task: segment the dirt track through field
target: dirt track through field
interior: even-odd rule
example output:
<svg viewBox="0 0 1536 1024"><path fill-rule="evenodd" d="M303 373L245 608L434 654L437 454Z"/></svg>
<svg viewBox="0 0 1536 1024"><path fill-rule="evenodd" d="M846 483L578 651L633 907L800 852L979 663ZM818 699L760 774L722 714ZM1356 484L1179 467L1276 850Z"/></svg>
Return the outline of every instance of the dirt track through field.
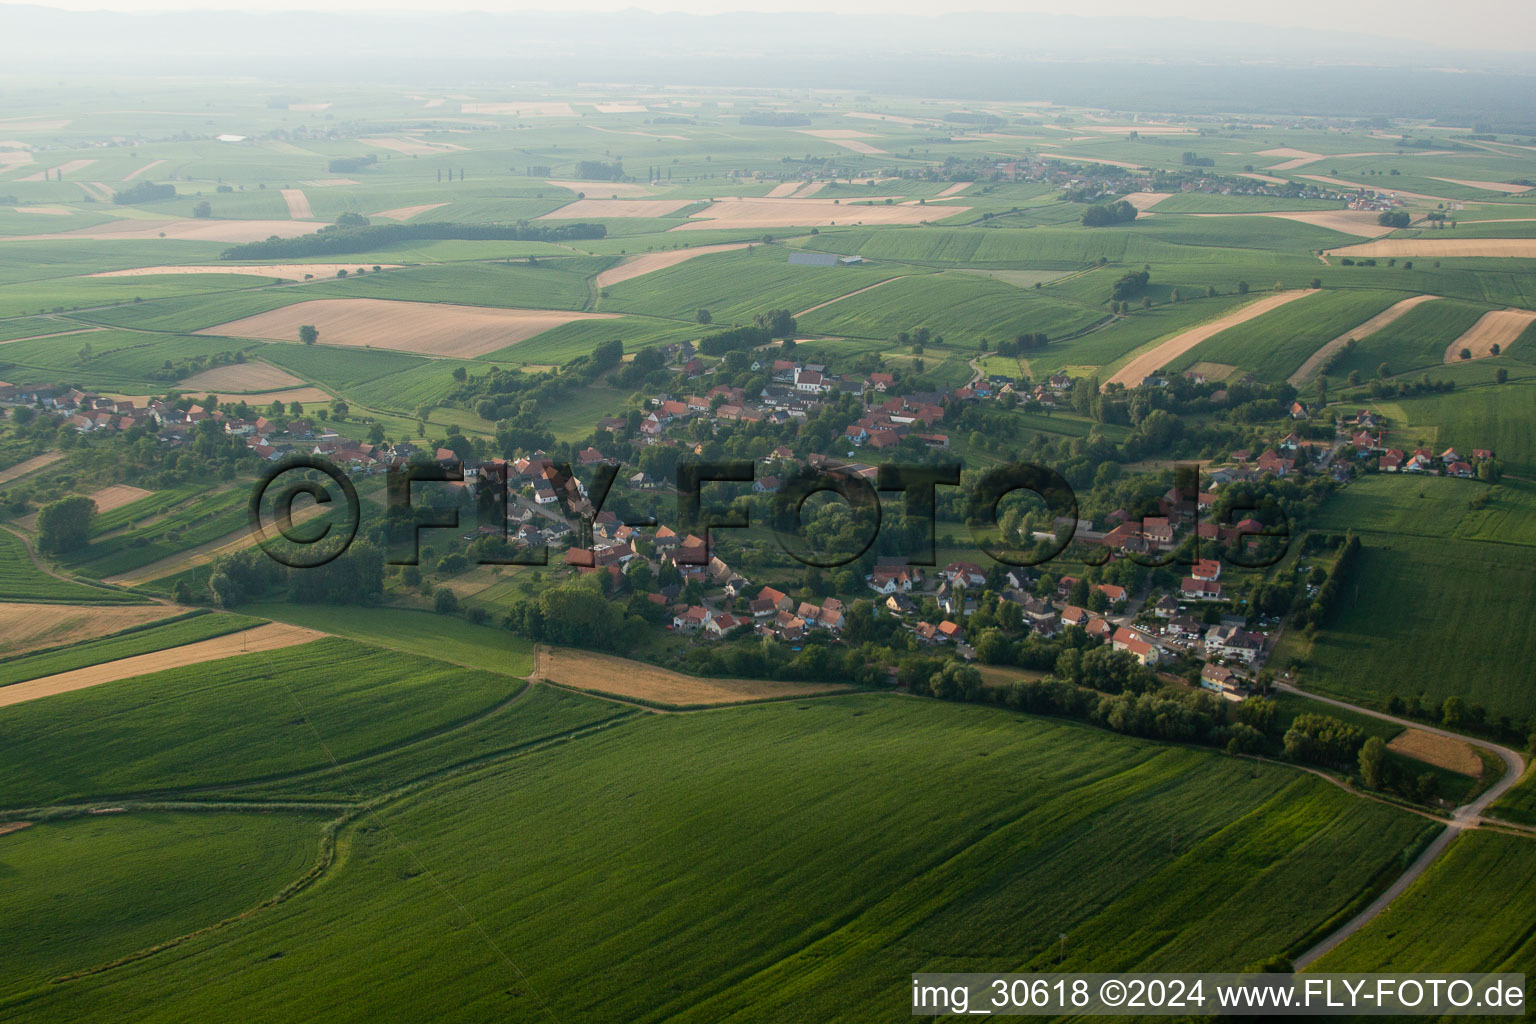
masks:
<svg viewBox="0 0 1536 1024"><path fill-rule="evenodd" d="M832 305L845 299L881 286L910 275L902 275L868 285L813 306L799 312L795 316L800 317Z"/></svg>
<svg viewBox="0 0 1536 1024"><path fill-rule="evenodd" d="M4 484L32 472L59 461L65 457L64 452L48 452L43 454L27 459L0 471L0 484Z"/></svg>
<svg viewBox="0 0 1536 1024"><path fill-rule="evenodd" d="M306 195L301 189L281 189L281 194L287 206L290 217L296 220L304 220L313 219L314 215Z"/></svg>
<svg viewBox="0 0 1536 1024"><path fill-rule="evenodd" d="M545 679L560 685L609 694L622 699L648 701L679 706L726 704L783 697L799 697L848 691L849 687L833 684L812 684L756 680L697 678L636 661L583 651L539 646L532 679Z"/></svg>
<svg viewBox="0 0 1536 1024"><path fill-rule="evenodd" d="M601 272L595 279L596 286L601 289L655 272L707 254L750 248L751 243L725 243L717 245L711 245L642 254L628 257L615 266Z"/></svg>
<svg viewBox="0 0 1536 1024"><path fill-rule="evenodd" d="M115 606L102 605L36 604L0 602L0 658L12 658L34 650L70 645L178 614L187 609L156 604Z"/></svg>
<svg viewBox="0 0 1536 1024"><path fill-rule="evenodd" d="M1536 318L1536 311L1510 308L1486 313L1467 331L1448 345L1444 355L1444 363L1460 362L1460 351L1465 348L1470 351L1472 359L1481 358L1493 355L1492 346L1498 344L1502 351L1521 336Z"/></svg>
<svg viewBox="0 0 1536 1024"><path fill-rule="evenodd" d="M1468 744L1447 736L1433 734L1417 729L1406 729L1387 744L1388 750L1473 778L1481 778L1485 765Z"/></svg>
<svg viewBox="0 0 1536 1024"><path fill-rule="evenodd" d="M147 674L234 657L244 653L282 649L322 638L327 634L284 623L270 623L235 633L166 650L135 656L11 685L0 687L0 708Z"/></svg>
<svg viewBox="0 0 1536 1024"><path fill-rule="evenodd" d="M167 162L163 159L153 161L131 172L124 177L123 181L131 181L151 171L155 168Z"/></svg>
<svg viewBox="0 0 1536 1024"><path fill-rule="evenodd" d="M475 306L376 299L329 299L306 301L199 331L203 335L257 338L297 343L301 325L317 326L320 344L357 348L370 347L408 352L418 355L471 358L518 343L550 329L578 320L612 318L613 314Z"/></svg>
<svg viewBox="0 0 1536 1024"><path fill-rule="evenodd" d="M1288 383L1297 387L1314 377L1332 354L1347 344L1351 339L1362 340L1382 330L1416 306L1439 297L1432 295L1421 295L1400 301L1353 329L1331 340L1311 355L1288 379Z"/></svg>
<svg viewBox="0 0 1536 1024"><path fill-rule="evenodd" d="M1228 329L1252 320L1286 304L1316 293L1312 291L1299 289L1276 293L1257 300L1204 324L1189 329L1169 339L1130 361L1104 384L1120 383L1131 389L1137 386L1145 379L1206 340Z"/></svg>
<svg viewBox="0 0 1536 1024"><path fill-rule="evenodd" d="M1330 250L1330 255L1343 257L1370 258L1446 259L1457 258L1536 258L1536 238L1403 238L1399 239L1384 239Z"/></svg>

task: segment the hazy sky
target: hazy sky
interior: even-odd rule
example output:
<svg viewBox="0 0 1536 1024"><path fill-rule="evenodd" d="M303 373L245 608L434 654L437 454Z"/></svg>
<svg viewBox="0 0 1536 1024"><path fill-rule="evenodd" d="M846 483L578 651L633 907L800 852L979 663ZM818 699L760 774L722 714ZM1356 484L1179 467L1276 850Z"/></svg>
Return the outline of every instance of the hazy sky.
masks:
<svg viewBox="0 0 1536 1024"><path fill-rule="evenodd" d="M1453 49L1485 47L1536 49L1536 4L1529 0L1406 0L1291 0L1276 4L1240 4L1227 0L1166 0L1150 5L1143 0L1071 0L959 0L951 10L1033 12L1094 16L1125 15L1206 19L1317 29L1333 28L1378 35L1442 43ZM830 7L822 0L524 0L273 0L259 5L247 0L29 0L38 5L77 10L143 11L176 9L273 10L287 9L369 11L391 10L584 11L635 9L706 14L733 11L775 12L832 10L849 14L936 14L947 5L929 0L842 0Z"/></svg>

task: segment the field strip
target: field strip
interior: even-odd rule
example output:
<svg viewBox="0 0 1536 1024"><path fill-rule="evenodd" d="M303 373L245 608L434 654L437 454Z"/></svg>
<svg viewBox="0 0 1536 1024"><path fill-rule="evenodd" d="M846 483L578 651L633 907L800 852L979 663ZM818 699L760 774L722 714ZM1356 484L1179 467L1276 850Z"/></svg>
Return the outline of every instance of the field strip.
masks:
<svg viewBox="0 0 1536 1024"><path fill-rule="evenodd" d="M1483 774L1485 765L1468 744L1445 736L1436 735L1419 729L1407 729L1387 744L1387 748L1396 753L1473 778L1480 778Z"/></svg>
<svg viewBox="0 0 1536 1024"><path fill-rule="evenodd" d="M815 305L796 314L797 318L819 310L848 298L892 282L913 275L899 275L860 288L853 291Z"/></svg>
<svg viewBox="0 0 1536 1024"><path fill-rule="evenodd" d="M1288 379L1289 384L1296 387L1311 379L1334 353L1348 343L1351 339L1360 340L1378 332L1388 326L1417 305L1440 297L1433 295L1419 295L1400 301L1353 329L1329 341L1310 356Z"/></svg>
<svg viewBox="0 0 1536 1024"><path fill-rule="evenodd" d="M1375 258L1536 258L1536 238L1403 238L1399 239L1383 239L1329 250L1330 255Z"/></svg>
<svg viewBox="0 0 1536 1024"><path fill-rule="evenodd" d="M79 182L82 188L87 191L94 194L95 198L102 201L111 201L116 194L116 190L100 182Z"/></svg>
<svg viewBox="0 0 1536 1024"><path fill-rule="evenodd" d="M6 469L0 471L0 484L4 484L61 460L66 456L64 452L48 452L22 461Z"/></svg>
<svg viewBox="0 0 1536 1024"><path fill-rule="evenodd" d="M307 274L318 278L335 276L339 270L353 271L359 267L359 263L319 263L315 264L278 264L264 265L234 264L176 265L141 267L93 273L85 276L94 278L136 277L158 275L220 275L255 276L276 279L300 280ZM400 269L400 265L380 265L380 269Z"/></svg>
<svg viewBox="0 0 1536 1024"><path fill-rule="evenodd" d="M1146 212L1159 203L1172 197L1172 193L1133 192L1121 197L1139 212ZM950 194L947 189L941 196Z"/></svg>
<svg viewBox="0 0 1536 1024"><path fill-rule="evenodd" d="M663 218L699 201L695 199L624 199L585 198L576 200L535 219L539 220L621 218Z"/></svg>
<svg viewBox="0 0 1536 1024"><path fill-rule="evenodd" d="M32 826L34 822L26 821L10 822L0 823L0 837L23 830Z"/></svg>
<svg viewBox="0 0 1536 1024"><path fill-rule="evenodd" d="M1298 177L1326 184L1372 192L1393 194L1404 197L1437 202L1454 202L1446 197L1428 195L1377 185L1351 181L1328 176L1303 174Z"/></svg>
<svg viewBox="0 0 1536 1024"><path fill-rule="evenodd" d="M636 255L625 258L618 264L599 273L595 279L596 286L601 289L674 266L698 256L752 247L750 243L724 243Z"/></svg>
<svg viewBox="0 0 1536 1024"><path fill-rule="evenodd" d="M1132 359L1107 381L1105 385L1120 383L1131 389L1138 386L1143 380L1204 341L1230 328L1256 318L1281 306L1316 292L1297 289L1269 295L1209 322L1186 330Z"/></svg>
<svg viewBox="0 0 1536 1024"><path fill-rule="evenodd" d="M1237 176L1243 177L1262 182L1271 184L1284 185L1289 184L1288 179L1252 172L1240 173Z"/></svg>
<svg viewBox="0 0 1536 1024"><path fill-rule="evenodd" d="M1444 354L1444 363L1460 362L1460 351L1464 348L1470 351L1472 359L1493 355L1492 348L1496 343L1503 350L1511 343L1518 339L1536 318L1536 312L1522 309L1512 308L1487 312L1462 335L1449 344Z"/></svg>
<svg viewBox="0 0 1536 1024"><path fill-rule="evenodd" d="M314 215L312 211L307 197L301 189L282 189L280 192L287 206L291 218L297 220L313 219Z"/></svg>
<svg viewBox="0 0 1536 1024"><path fill-rule="evenodd" d="M1221 217L1268 217L1293 221L1343 233L1369 238L1376 238L1394 231L1393 227L1380 224L1374 211L1333 210L1317 211L1271 211L1232 213L1206 213L1189 215L1202 218Z"/></svg>
<svg viewBox="0 0 1536 1024"><path fill-rule="evenodd" d="M134 586L211 562L216 558L255 545L256 537L250 526L246 525L221 537L155 561L135 569L106 578L102 582L122 586ZM295 524L303 523L327 511L327 506L312 503L303 506L293 513L292 519Z"/></svg>
<svg viewBox="0 0 1536 1024"><path fill-rule="evenodd" d="M883 196L862 198L843 204L833 199L805 199L797 195L789 198L739 197L717 200L670 231L730 229L734 230L791 227L819 227L862 224L871 226L892 224L915 225L934 219L948 218L969 211L969 206L947 206L933 210L923 206L882 205ZM893 201L902 197L890 196Z"/></svg>
<svg viewBox="0 0 1536 1024"><path fill-rule="evenodd" d="M774 186L766 195L767 198L783 198L788 197L800 188L803 183L796 181L790 181L781 183Z"/></svg>
<svg viewBox="0 0 1536 1024"><path fill-rule="evenodd" d="M1038 155L1043 159L1047 159L1068 162L1076 162L1098 164L1119 167L1132 170L1143 170L1144 166L1133 163L1102 158L1080 156L1068 153L1043 153Z"/></svg>
<svg viewBox="0 0 1536 1024"><path fill-rule="evenodd" d="M1521 194L1531 191L1532 186L1524 185L1515 185L1507 183L1487 181L1455 179L1430 176L1432 180L1455 184L1470 188L1513 194Z"/></svg>
<svg viewBox="0 0 1536 1024"><path fill-rule="evenodd" d="M58 216L72 216L75 212L65 207L57 206L13 206L12 210L17 213L24 214Z"/></svg>
<svg viewBox="0 0 1536 1024"><path fill-rule="evenodd" d="M184 394L227 391L255 393L278 391L309 386L308 382L277 366L259 361L249 361L242 363L228 364L211 368L184 379L179 385Z"/></svg>
<svg viewBox="0 0 1536 1024"><path fill-rule="evenodd" d="M240 391L236 390L215 392L209 391L206 395L220 402L246 402L252 406L265 406L279 400L285 403L316 404L330 403L336 396L317 386L305 384L305 386L261 392ZM137 395L103 392L103 396L122 401L131 401L137 404L144 404L161 396L141 394ZM203 397L204 393L199 391L198 397Z"/></svg>
<svg viewBox="0 0 1536 1024"><path fill-rule="evenodd" d="M611 196L642 198L652 196L653 192L648 186L637 183L561 180L546 179L546 184L576 192L595 196L598 192Z"/></svg>
<svg viewBox="0 0 1536 1024"><path fill-rule="evenodd" d="M124 177L123 181L131 181L151 171L155 168L167 162L162 159L153 161L131 172Z"/></svg>
<svg viewBox="0 0 1536 1024"><path fill-rule="evenodd" d="M0 238L0 242L147 239L161 239L239 243L263 241L273 235L288 238L315 233L324 225L318 223L287 220L219 220L187 219L148 220L127 219L68 232Z"/></svg>
<svg viewBox="0 0 1536 1024"><path fill-rule="evenodd" d="M31 341L93 333L107 329L103 327L82 327L75 330L62 331L39 335L34 335L22 338L6 339L0 342L0 346L11 344L16 342Z"/></svg>
<svg viewBox="0 0 1536 1024"><path fill-rule="evenodd" d="M0 603L0 658L12 658L35 650L65 646L107 635L157 620L175 616L186 609L158 604L142 605L88 605L12 603Z"/></svg>
<svg viewBox="0 0 1536 1024"><path fill-rule="evenodd" d="M814 684L742 679L720 679L693 677L629 659L564 648L550 648L540 645L535 651L535 668L530 678L547 680L558 685L619 698L677 706L730 704L784 697L801 697L850 691L849 687L838 684Z"/></svg>
<svg viewBox="0 0 1536 1024"><path fill-rule="evenodd" d="M1325 704L1353 711L1409 729L1421 731L1485 749L1498 756L1505 766L1504 775L1471 802L1455 809L1453 818L1445 829L1389 888L1358 914L1312 947L1293 959L1293 969L1298 972L1336 947L1388 908L1439 856L1455 837L1468 827L1478 827L1483 812L1521 779L1525 772L1526 764L1522 756L1514 750L1488 741L1469 738L1446 730L1424 725L1340 700L1301 690L1290 684L1278 683L1278 689Z"/></svg>
<svg viewBox="0 0 1536 1024"><path fill-rule="evenodd" d="M825 181L814 181L806 183L792 194L790 198L806 198L811 196L822 190L829 183Z"/></svg>
<svg viewBox="0 0 1536 1024"><path fill-rule="evenodd" d="M147 674L233 657L245 653L276 650L314 641L328 634L285 623L269 623L247 630L169 649L116 660L0 688L0 707L6 707L42 698Z"/></svg>
<svg viewBox="0 0 1536 1024"><path fill-rule="evenodd" d="M448 205L444 203L434 203L390 209L371 214L372 217L381 217L401 221L409 220L421 214Z"/></svg>
<svg viewBox="0 0 1536 1024"><path fill-rule="evenodd" d="M511 346L553 328L578 320L613 319L617 314L465 305L380 299L322 299L302 302L195 332L204 335L262 339L298 344L299 330L303 325L315 325L322 345L393 350L428 356L471 358Z"/></svg>
<svg viewBox="0 0 1536 1024"><path fill-rule="evenodd" d="M98 514L108 512L150 495L154 492L130 485L118 484L102 488L87 495L95 502ZM30 532L35 528L38 513L31 513L13 521L13 525Z"/></svg>
<svg viewBox="0 0 1536 1024"><path fill-rule="evenodd" d="M79 171L95 163L95 159L78 159L69 161L56 167L38 171L28 176L16 179L23 182L42 181L47 180L46 176L69 174Z"/></svg>

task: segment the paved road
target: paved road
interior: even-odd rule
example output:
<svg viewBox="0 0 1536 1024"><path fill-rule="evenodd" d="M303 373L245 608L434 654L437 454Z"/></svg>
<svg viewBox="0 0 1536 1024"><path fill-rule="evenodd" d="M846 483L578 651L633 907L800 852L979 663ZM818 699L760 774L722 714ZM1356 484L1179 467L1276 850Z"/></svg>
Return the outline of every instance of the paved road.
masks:
<svg viewBox="0 0 1536 1024"><path fill-rule="evenodd" d="M1358 706L1339 700L1307 692L1284 682L1276 684L1279 690L1410 728L1459 740L1494 753L1505 765L1504 775L1474 800L1455 809L1451 822L1394 883L1365 909L1330 935L1294 960L1294 967L1298 972L1336 947L1384 911L1425 872L1463 830L1476 827L1483 821L1482 812L1519 781L1526 769L1524 757L1507 747Z"/></svg>

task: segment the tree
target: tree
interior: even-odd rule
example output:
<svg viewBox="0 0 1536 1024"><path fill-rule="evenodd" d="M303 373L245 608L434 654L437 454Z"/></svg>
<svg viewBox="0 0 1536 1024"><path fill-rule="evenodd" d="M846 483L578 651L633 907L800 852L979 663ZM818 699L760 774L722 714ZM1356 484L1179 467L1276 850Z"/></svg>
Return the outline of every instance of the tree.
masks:
<svg viewBox="0 0 1536 1024"><path fill-rule="evenodd" d="M1310 283L1310 288L1315 290L1322 288L1322 280L1318 277L1314 277Z"/></svg>
<svg viewBox="0 0 1536 1024"><path fill-rule="evenodd" d="M1446 728L1457 728L1462 724L1465 718L1465 701L1459 696L1453 695L1445 700L1442 706L1441 721Z"/></svg>
<svg viewBox="0 0 1536 1024"><path fill-rule="evenodd" d="M1250 289L1248 282L1244 281L1239 281L1237 285L1237 293L1240 295L1245 295L1249 293Z"/></svg>
<svg viewBox="0 0 1536 1024"><path fill-rule="evenodd" d="M206 201L200 201L194 205L192 213L194 218L203 219L211 218L212 213L210 203Z"/></svg>
<svg viewBox="0 0 1536 1024"><path fill-rule="evenodd" d="M1508 380L1508 370L1504 368L1500 368L1496 370L1495 379L1497 384L1505 384Z"/></svg>
<svg viewBox="0 0 1536 1024"><path fill-rule="evenodd" d="M456 594L451 590L445 587L441 587L435 592L433 600L434 610L440 614L453 614L458 611L459 603Z"/></svg>
<svg viewBox="0 0 1536 1024"><path fill-rule="evenodd" d="M38 548L44 552L56 554L80 549L88 545L92 521L97 511L96 504L92 499L82 496L73 496L54 501L43 506L37 517L38 537Z"/></svg>
<svg viewBox="0 0 1536 1024"><path fill-rule="evenodd" d="M312 345L317 342L319 335L318 329L313 325L301 325L299 335L301 342L306 345Z"/></svg>
<svg viewBox="0 0 1536 1024"><path fill-rule="evenodd" d="M332 402L330 408L331 415L338 420L345 420L349 412L349 406L344 400L338 399Z"/></svg>
<svg viewBox="0 0 1536 1024"><path fill-rule="evenodd" d="M1380 363L1377 369L1377 376L1381 379L1385 379L1390 376L1391 372L1388 362L1384 362Z"/></svg>
<svg viewBox="0 0 1536 1024"><path fill-rule="evenodd" d="M704 325L712 324L712 313L706 308L699 308L696 314L697 323Z"/></svg>
<svg viewBox="0 0 1536 1024"><path fill-rule="evenodd" d="M1373 736L1368 739L1361 748L1359 756L1359 768L1366 785L1374 789L1383 789L1385 781L1388 763L1386 745L1380 737Z"/></svg>
<svg viewBox="0 0 1536 1024"><path fill-rule="evenodd" d="M375 445L383 444L385 433L382 424L376 422L370 425L367 436L369 443Z"/></svg>
<svg viewBox="0 0 1536 1024"><path fill-rule="evenodd" d="M1458 354L1460 360L1469 360L1472 358L1472 354L1469 348L1463 347Z"/></svg>

